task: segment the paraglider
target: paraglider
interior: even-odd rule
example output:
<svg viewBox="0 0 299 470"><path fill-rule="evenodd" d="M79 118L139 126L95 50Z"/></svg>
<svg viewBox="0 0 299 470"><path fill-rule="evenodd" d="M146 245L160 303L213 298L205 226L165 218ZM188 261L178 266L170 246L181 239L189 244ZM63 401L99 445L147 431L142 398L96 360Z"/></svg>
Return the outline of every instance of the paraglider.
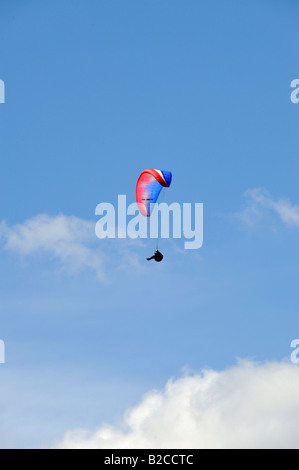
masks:
<svg viewBox="0 0 299 470"><path fill-rule="evenodd" d="M150 217L155 204L158 198L163 187L167 188L170 186L172 178L172 173L168 171L157 170L153 169L147 169L141 173L138 179L136 187L136 200L139 210L142 215L146 217ZM158 252L158 246L155 253L152 257L146 259L149 260L154 259L158 262L162 261L163 257L162 253Z"/></svg>
<svg viewBox="0 0 299 470"><path fill-rule="evenodd" d="M154 260L158 262L162 261L163 257L162 253L159 252L157 248L153 256L149 258L147 258L148 261L154 259L156 259Z"/></svg>

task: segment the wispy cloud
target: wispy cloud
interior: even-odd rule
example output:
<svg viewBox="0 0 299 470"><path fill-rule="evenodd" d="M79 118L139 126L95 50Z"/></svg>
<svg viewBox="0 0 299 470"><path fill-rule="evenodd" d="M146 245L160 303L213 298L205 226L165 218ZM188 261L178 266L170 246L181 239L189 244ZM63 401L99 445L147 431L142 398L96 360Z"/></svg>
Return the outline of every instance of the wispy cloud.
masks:
<svg viewBox="0 0 299 470"><path fill-rule="evenodd" d="M92 245L96 239L94 233L94 223L90 221L84 220L76 217L63 215L51 216L45 215L38 215L26 221L22 224L18 224L10 227L3 221L0 226L0 235L4 243L4 249L24 255L28 255L45 252L49 253L57 259L69 272L76 273L84 269L90 269L96 272L97 276L102 280L104 276L104 265L105 257L103 253Z"/></svg>
<svg viewBox="0 0 299 470"><path fill-rule="evenodd" d="M206 370L200 374L169 381L164 390L151 392L134 408L127 412L121 425L115 427L106 425L93 432L86 430L77 430L67 432L57 448L103 448L107 449L130 448L299 448L299 429L298 425L299 415L299 368L288 363L270 363L261 365L242 360L237 366L221 372Z"/></svg>
<svg viewBox="0 0 299 470"><path fill-rule="evenodd" d="M48 254L55 258L65 270L71 274L76 274L87 269L93 271L99 280L105 280L114 269L121 270L130 268L141 269L140 258L135 251L142 246L141 240L122 239L110 240L99 240L95 234L95 222L72 216L66 216L62 214L52 216L45 214L41 214L28 219L23 223L10 226L3 220L0 224L0 240L5 250L24 256Z"/></svg>
<svg viewBox="0 0 299 470"><path fill-rule="evenodd" d="M245 206L242 212L238 213L237 215L246 225L253 226L266 217L272 214L279 216L280 220L287 225L292 226L299 227L299 206L294 205L287 199L274 200L271 196L264 188L254 188L246 191L244 195L245 201Z"/></svg>

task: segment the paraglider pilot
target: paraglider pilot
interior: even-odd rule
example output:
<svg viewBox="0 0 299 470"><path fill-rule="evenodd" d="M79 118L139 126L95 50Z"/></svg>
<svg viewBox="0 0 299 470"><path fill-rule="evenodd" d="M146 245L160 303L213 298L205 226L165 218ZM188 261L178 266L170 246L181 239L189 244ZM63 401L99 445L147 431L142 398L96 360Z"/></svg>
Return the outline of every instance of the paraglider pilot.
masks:
<svg viewBox="0 0 299 470"><path fill-rule="evenodd" d="M154 260L158 262L162 261L163 257L162 253L159 252L158 249L154 252L156 253L151 257L146 259L149 260L156 259Z"/></svg>

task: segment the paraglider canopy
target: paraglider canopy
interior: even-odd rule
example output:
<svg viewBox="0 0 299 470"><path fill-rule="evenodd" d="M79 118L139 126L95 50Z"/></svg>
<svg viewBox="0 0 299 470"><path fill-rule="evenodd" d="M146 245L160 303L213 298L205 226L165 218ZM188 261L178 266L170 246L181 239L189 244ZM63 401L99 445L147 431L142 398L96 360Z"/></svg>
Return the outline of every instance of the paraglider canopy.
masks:
<svg viewBox="0 0 299 470"><path fill-rule="evenodd" d="M147 217L150 217L152 210L153 206L156 202L163 187L169 187L171 183L172 177L172 173L168 171L157 170L153 169L147 169L141 173L138 179L136 187L136 199L139 210L141 214Z"/></svg>

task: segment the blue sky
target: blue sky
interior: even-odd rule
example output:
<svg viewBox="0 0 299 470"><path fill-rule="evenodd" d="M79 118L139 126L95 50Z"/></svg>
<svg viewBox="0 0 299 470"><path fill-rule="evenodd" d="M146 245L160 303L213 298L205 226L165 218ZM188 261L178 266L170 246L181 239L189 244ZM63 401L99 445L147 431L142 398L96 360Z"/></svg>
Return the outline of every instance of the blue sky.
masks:
<svg viewBox="0 0 299 470"><path fill-rule="evenodd" d="M200 370L205 366L219 371L235 364L237 357L276 362L290 357L290 342L299 335L298 306L298 142L299 106L290 102L290 82L298 76L298 4L294 1L137 1L53 0L49 2L2 0L0 7L0 77L6 84L6 103L0 105L1 170L0 175L1 244L0 335L6 345L6 364L0 366L0 447L48 446L70 429L101 426L103 422L116 422L127 408L135 405L144 393L163 386L170 377L179 377L184 369ZM144 168L161 168L173 172L173 181L166 202L204 202L204 245L199 251L181 251L182 242L163 240L160 247L165 256L163 264L146 264L145 258L153 252L153 243L97 239L94 234L95 208L99 202L116 202L118 194L126 194L129 202L133 202L137 178ZM40 230L56 230L58 218L71 226L74 234L60 245L55 238L39 244ZM30 248L13 243L16 226L27 227L30 220L37 221L27 238Z"/></svg>

